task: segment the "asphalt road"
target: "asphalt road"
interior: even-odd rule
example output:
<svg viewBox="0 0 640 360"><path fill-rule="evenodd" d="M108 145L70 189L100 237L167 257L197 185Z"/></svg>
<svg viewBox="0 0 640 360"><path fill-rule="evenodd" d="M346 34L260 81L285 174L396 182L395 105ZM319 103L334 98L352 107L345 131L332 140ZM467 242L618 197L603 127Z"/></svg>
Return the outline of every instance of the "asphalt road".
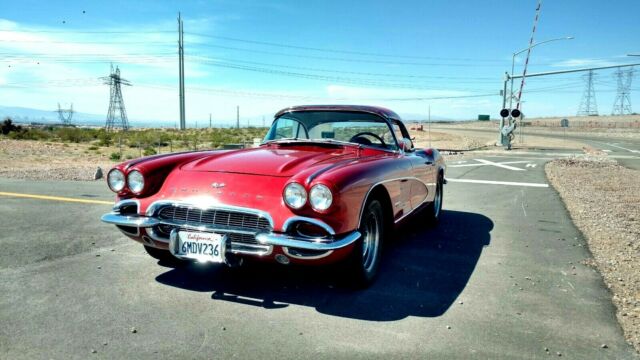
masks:
<svg viewBox="0 0 640 360"><path fill-rule="evenodd" d="M548 132L531 131L530 133L526 127L524 133L524 139L525 143L528 136L545 137L557 139L566 139L580 142L605 152L623 166L633 169L640 170L640 139L636 138L614 137L600 137L596 135L575 134L570 132L565 133L559 128L554 129L550 128ZM485 129L457 129L450 127L441 129L446 132L462 132L466 134L473 134L474 132L487 133L495 133L497 139L497 130ZM580 148L573 150L551 150L552 153L560 152L563 153L584 153ZM519 147L516 143L513 148L517 151ZM519 130L518 128L516 138L520 138Z"/></svg>
<svg viewBox="0 0 640 360"><path fill-rule="evenodd" d="M542 165L550 156L545 152L516 153L450 163L442 220L436 229L423 228L417 220L395 234L393 243L387 246L379 279L370 289L353 292L338 285L333 271L276 265L230 270L220 267L202 268L197 265L174 269L147 257L141 245L129 241L110 226L100 223L98 217L109 210L109 205L68 202L0 195L0 355L1 359L76 358L396 358L459 359L478 358L548 358L552 356L573 359L628 359L636 356L615 319L611 296L598 273L580 262L590 257L584 239L574 226L556 192L547 185ZM0 179L0 192L38 194L104 201L112 198L103 182L31 182Z"/></svg>

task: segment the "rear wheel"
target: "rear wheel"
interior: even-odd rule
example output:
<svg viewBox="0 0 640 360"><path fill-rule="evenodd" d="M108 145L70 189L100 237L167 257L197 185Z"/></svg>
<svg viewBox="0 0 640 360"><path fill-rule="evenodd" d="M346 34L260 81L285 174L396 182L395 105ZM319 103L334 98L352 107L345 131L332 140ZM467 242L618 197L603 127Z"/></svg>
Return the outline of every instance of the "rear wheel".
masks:
<svg viewBox="0 0 640 360"><path fill-rule="evenodd" d="M377 274L380 262L385 230L384 214L382 206L379 201L375 199L367 203L363 214L360 229L361 237L347 261L347 269L352 286L361 288L369 286L373 281Z"/></svg>
<svg viewBox="0 0 640 360"><path fill-rule="evenodd" d="M443 188L444 180L442 175L440 174L437 181L436 186L435 192L434 201L429 204L426 210L427 219L431 225L435 225L437 224L441 213L443 201Z"/></svg>

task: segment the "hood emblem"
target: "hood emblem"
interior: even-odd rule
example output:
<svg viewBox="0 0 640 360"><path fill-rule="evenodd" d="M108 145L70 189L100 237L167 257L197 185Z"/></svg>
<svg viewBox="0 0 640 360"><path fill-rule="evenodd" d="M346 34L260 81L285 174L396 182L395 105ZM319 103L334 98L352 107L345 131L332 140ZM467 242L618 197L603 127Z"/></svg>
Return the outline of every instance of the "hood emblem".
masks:
<svg viewBox="0 0 640 360"><path fill-rule="evenodd" d="M219 183L215 182L211 184L211 187L217 189L225 187L225 183Z"/></svg>

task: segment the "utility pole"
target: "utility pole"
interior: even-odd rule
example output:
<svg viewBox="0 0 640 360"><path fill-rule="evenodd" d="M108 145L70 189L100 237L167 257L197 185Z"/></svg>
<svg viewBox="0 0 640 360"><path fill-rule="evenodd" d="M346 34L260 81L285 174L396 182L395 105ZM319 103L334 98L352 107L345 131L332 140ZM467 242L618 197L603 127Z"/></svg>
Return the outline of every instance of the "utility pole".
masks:
<svg viewBox="0 0 640 360"><path fill-rule="evenodd" d="M209 129L213 128L212 127L212 115L210 112L209 117Z"/></svg>
<svg viewBox="0 0 640 360"><path fill-rule="evenodd" d="M262 126L264 129L265 125L265 118L266 117L262 116Z"/></svg>
<svg viewBox="0 0 640 360"><path fill-rule="evenodd" d="M185 109L185 98L184 75L184 52L183 29L183 22L179 11L178 18L178 27L179 35L178 44L179 66L179 97L180 119L180 130L186 130Z"/></svg>
<svg viewBox="0 0 640 360"><path fill-rule="evenodd" d="M238 129L240 128L239 113L239 104L237 107L237 117L236 121L237 119L236 128Z"/></svg>
<svg viewBox="0 0 640 360"><path fill-rule="evenodd" d="M585 88L577 114L579 116L597 116L598 114L595 92L593 85L593 81L594 75L593 70L589 70L589 72L584 76L585 82Z"/></svg>

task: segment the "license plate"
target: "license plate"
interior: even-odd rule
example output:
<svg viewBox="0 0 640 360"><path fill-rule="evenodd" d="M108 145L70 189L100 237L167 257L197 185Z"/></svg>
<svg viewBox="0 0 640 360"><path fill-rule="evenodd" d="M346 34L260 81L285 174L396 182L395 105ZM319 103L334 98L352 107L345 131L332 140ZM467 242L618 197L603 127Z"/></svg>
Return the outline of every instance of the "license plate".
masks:
<svg viewBox="0 0 640 360"><path fill-rule="evenodd" d="M177 239L177 246L174 250L178 256L196 260L200 262L211 262L220 263L224 262L225 257L224 252L224 246L225 236L220 234L199 232L179 231Z"/></svg>

